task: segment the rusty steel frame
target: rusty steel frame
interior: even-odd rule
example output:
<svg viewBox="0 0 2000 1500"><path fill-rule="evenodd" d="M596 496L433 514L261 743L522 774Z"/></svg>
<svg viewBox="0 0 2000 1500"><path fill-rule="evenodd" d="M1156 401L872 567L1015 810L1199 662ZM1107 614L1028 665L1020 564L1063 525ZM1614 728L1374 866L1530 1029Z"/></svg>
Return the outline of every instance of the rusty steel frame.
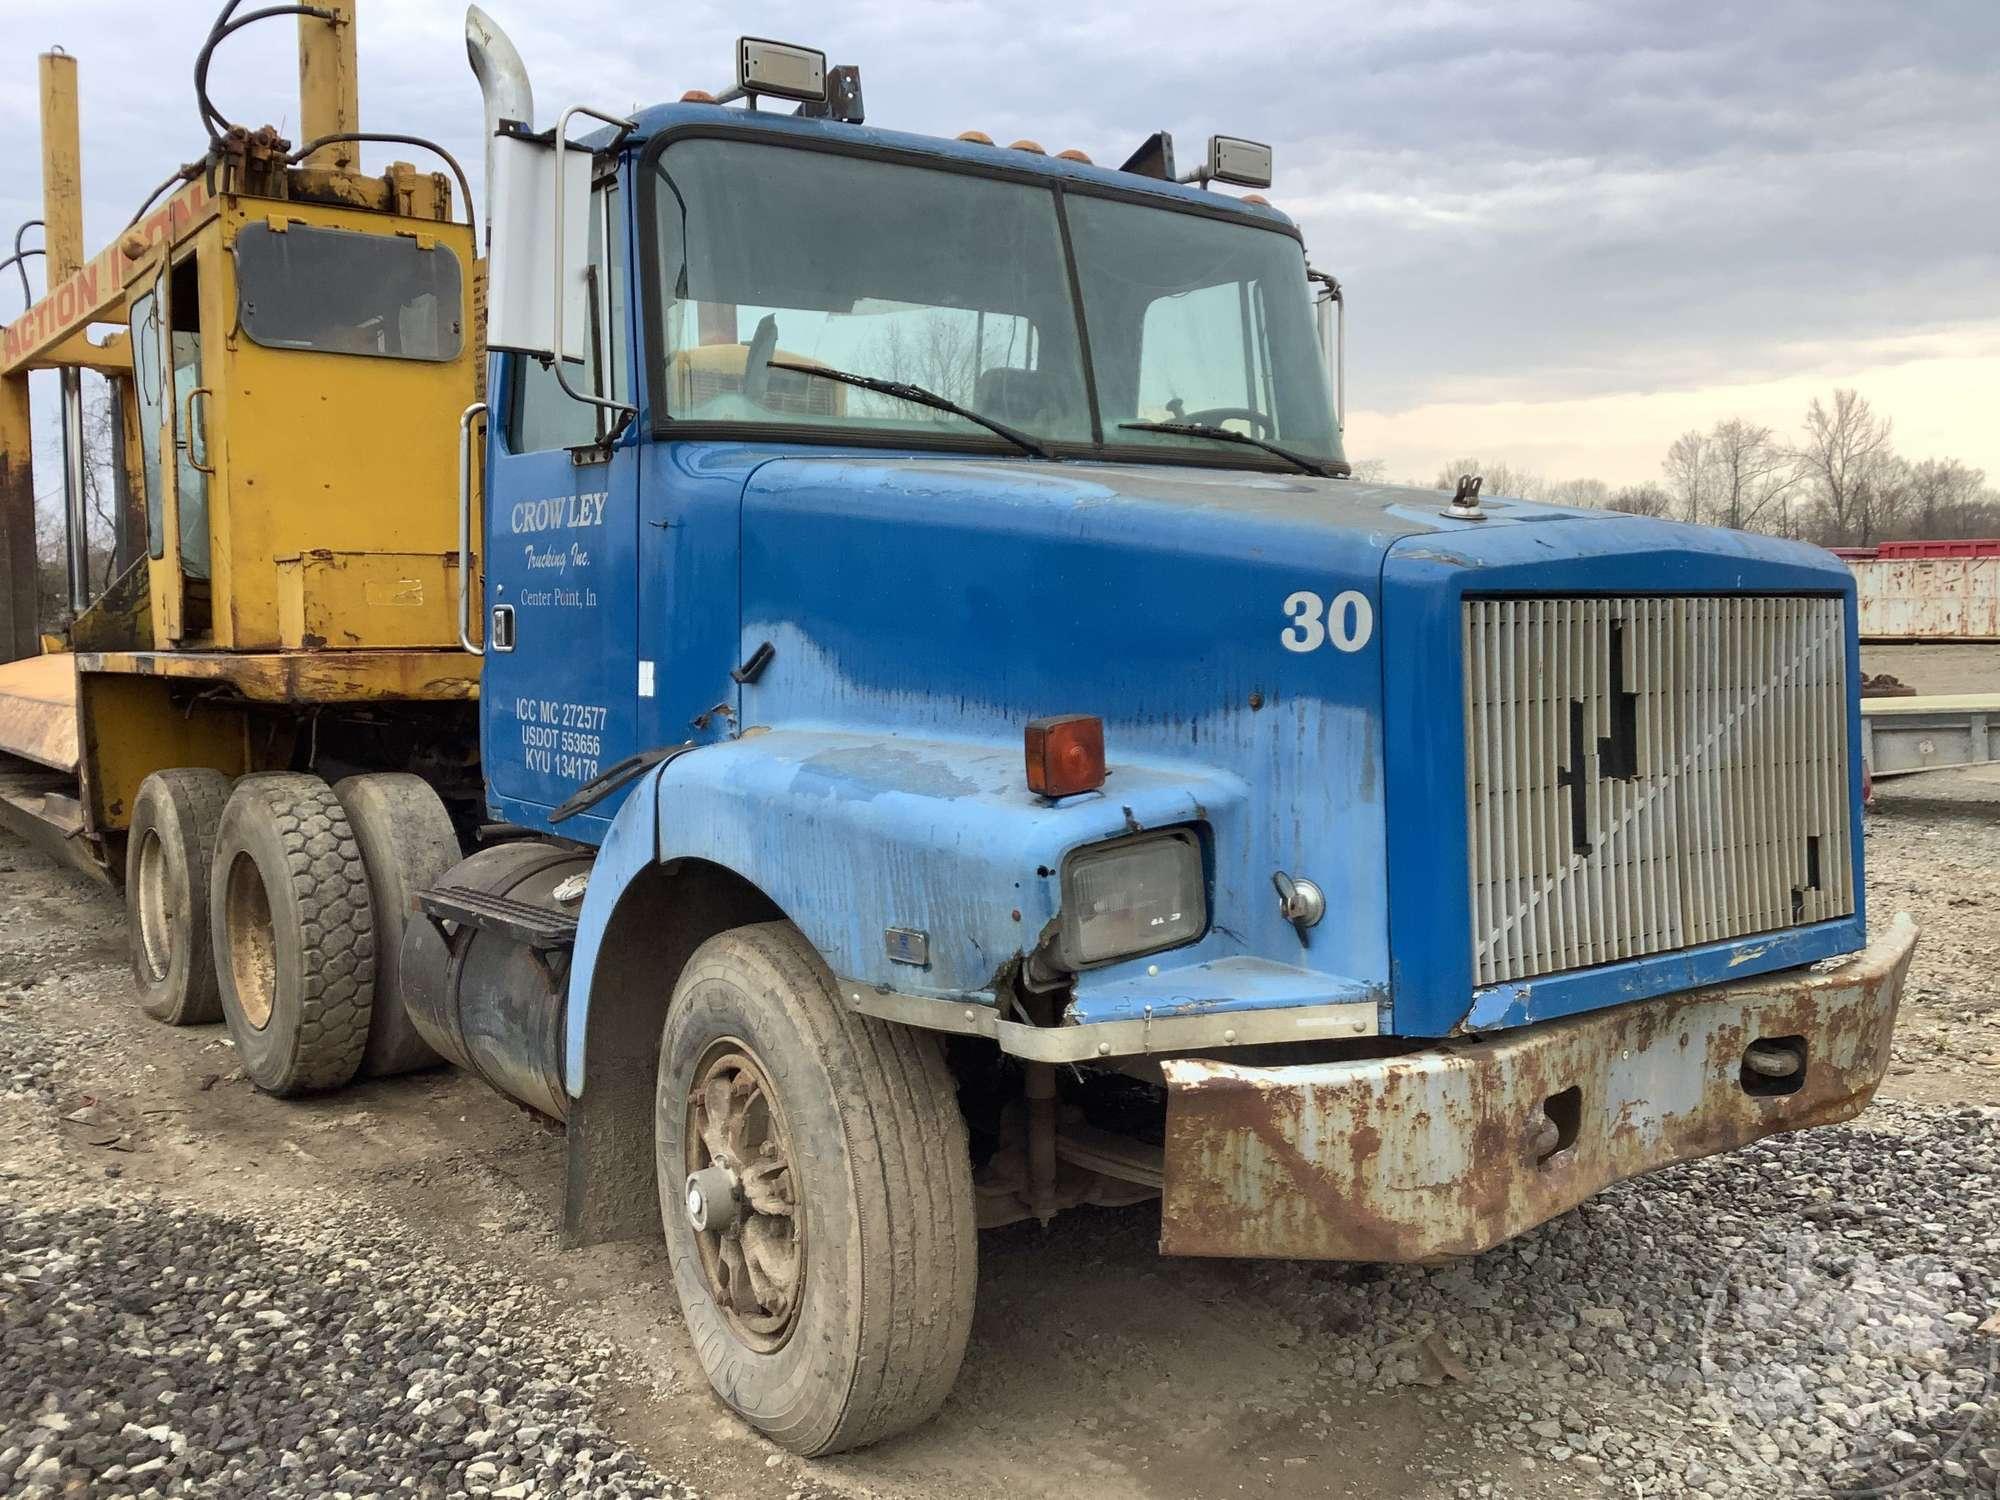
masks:
<svg viewBox="0 0 2000 1500"><path fill-rule="evenodd" d="M1161 1250L1170 1254L1418 1262L1479 1253L1576 1206L1614 1181L1735 1148L1766 1135L1850 1119L1871 1099L1888 1065L1894 1018L1917 927L1902 913L1865 953L1834 963L1638 1003L1390 1059L1261 1068L1191 1057L1162 1062L1168 1089ZM1745 1071L1751 1043L1801 1038L1807 1055L1795 1093L1770 1094Z"/></svg>
<svg viewBox="0 0 2000 1500"><path fill-rule="evenodd" d="M362 650L330 652L284 652L262 653L121 651L77 653L79 672L163 678L213 685L248 702L296 705L344 703L474 701L480 696L478 660L456 650Z"/></svg>
<svg viewBox="0 0 2000 1500"><path fill-rule="evenodd" d="M1864 759L1875 779L1990 763L2000 756L2000 694L1959 694L1865 699L1861 703Z"/></svg>

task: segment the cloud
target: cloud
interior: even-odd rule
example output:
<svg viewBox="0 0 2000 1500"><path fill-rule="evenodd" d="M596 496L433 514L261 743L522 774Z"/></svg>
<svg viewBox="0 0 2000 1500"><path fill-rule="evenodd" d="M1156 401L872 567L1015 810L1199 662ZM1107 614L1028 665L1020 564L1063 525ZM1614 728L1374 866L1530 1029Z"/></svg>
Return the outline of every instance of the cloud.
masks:
<svg viewBox="0 0 2000 1500"><path fill-rule="evenodd" d="M1782 382L1815 370L1876 368L1885 340L1939 338L2000 313L2000 112L1990 108L2000 12L1992 0L1685 0L1681 3L1431 0L1239 7L1164 0L1141 8L961 0L636 6L593 0L552 8L491 0L528 59L544 117L568 101L624 108L725 82L737 32L798 37L862 67L873 122L935 134L975 127L1117 161L1151 129L1171 127L1190 157L1211 130L1248 134L1277 146L1277 200L1299 219L1316 260L1340 274L1351 295L1353 404L1389 415L1501 402L1518 415L1601 398L1643 399ZM10 0L8 33L39 45L60 40L82 58L89 239L107 241L154 182L200 148L188 73L214 6L173 0ZM479 104L460 44L462 6L443 0L366 6L362 34L363 123L433 134L477 171ZM215 98L246 121L296 124L291 21L256 25L226 43L215 67ZM34 73L19 56L0 79L0 136L13 155L0 175L0 228L38 212ZM0 285L0 316L19 297Z"/></svg>

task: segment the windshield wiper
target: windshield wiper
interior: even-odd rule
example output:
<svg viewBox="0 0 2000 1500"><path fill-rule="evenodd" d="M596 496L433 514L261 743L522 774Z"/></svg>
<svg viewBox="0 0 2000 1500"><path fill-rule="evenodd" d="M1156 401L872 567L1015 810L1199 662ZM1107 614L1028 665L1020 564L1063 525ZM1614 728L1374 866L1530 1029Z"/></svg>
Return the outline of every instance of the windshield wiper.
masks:
<svg viewBox="0 0 2000 1500"><path fill-rule="evenodd" d="M905 382L882 379L822 366L768 358L765 366L816 376L894 397L901 400L952 414L974 423L1009 441L1032 456L1053 461L1054 455L1036 439L1018 430L920 386Z"/></svg>
<svg viewBox="0 0 2000 1500"><path fill-rule="evenodd" d="M1255 447L1284 459L1302 471L1320 477L1350 477L1352 470L1344 463L1324 462L1294 450L1245 433L1205 423L1178 421L1130 421L1117 424L1121 429L1146 431L1210 439Z"/></svg>

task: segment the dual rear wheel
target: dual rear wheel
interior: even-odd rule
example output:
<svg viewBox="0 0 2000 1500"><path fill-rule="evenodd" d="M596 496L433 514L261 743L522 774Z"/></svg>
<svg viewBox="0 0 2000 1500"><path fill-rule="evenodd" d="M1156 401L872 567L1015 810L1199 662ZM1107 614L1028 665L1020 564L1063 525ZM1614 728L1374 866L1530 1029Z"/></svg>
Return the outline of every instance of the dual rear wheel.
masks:
<svg viewBox="0 0 2000 1500"><path fill-rule="evenodd" d="M127 900L134 968L142 1009L170 1025L225 1020L247 1077L267 1093L293 1095L340 1086L359 1074L386 1075L436 1061L403 1014L396 966L402 930L422 889L459 857L449 818L434 792L417 777L399 774L356 775L332 787L320 777L291 773L256 773L234 782L211 770L175 769L148 776L135 804L127 855Z"/></svg>

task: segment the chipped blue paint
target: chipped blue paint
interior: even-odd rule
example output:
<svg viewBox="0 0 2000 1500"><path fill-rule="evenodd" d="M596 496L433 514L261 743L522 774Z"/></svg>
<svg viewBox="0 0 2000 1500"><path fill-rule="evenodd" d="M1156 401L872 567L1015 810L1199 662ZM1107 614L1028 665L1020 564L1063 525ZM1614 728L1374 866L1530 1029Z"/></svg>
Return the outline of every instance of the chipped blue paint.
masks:
<svg viewBox="0 0 2000 1500"><path fill-rule="evenodd" d="M1110 980L1093 974L1067 1009L1066 1019L1080 1024L1240 1011L1383 1001L1382 991L1340 976L1248 956L1226 956L1192 964L1182 963L1183 953L1161 955L1141 966L1138 974ZM1157 966L1159 974L1144 972Z"/></svg>
<svg viewBox="0 0 2000 1500"><path fill-rule="evenodd" d="M1228 773L1189 766L1120 762L1116 792L1047 802L1026 790L1018 744L799 728L754 735L675 760L659 778L657 850L662 860L693 856L723 864L750 879L792 917L841 977L914 994L991 1002L995 974L1035 943L1057 913L1059 882L1052 875L1070 849L1139 828L1182 826L1229 814L1246 800L1242 782ZM893 926L927 933L929 963L918 968L889 959L884 934Z"/></svg>
<svg viewBox="0 0 2000 1500"><path fill-rule="evenodd" d="M583 1091L590 990L607 928L619 899L632 880L656 863L657 773L640 778L624 795L623 803L602 840L578 917L578 935L571 959L568 1002L565 1015L565 1086L571 1097L580 1097Z"/></svg>
<svg viewBox="0 0 2000 1500"><path fill-rule="evenodd" d="M1461 1026L1469 1032L1490 1031L1672 993L1778 969L1788 968L1856 950L1860 924L1854 919L1839 919L1746 940L1718 943L1524 981L1474 989L1472 1006Z"/></svg>

